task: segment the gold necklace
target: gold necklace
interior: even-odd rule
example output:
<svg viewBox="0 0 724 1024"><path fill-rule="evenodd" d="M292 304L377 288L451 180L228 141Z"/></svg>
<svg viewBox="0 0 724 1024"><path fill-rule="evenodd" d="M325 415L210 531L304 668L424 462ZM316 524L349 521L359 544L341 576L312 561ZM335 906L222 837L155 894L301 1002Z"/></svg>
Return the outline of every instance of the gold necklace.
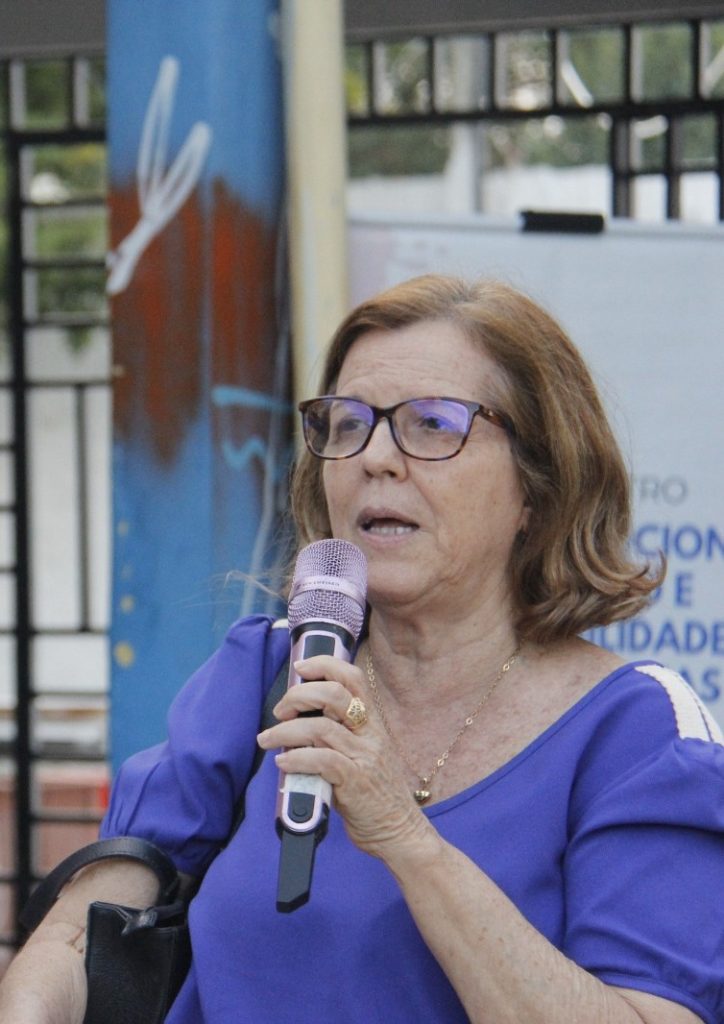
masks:
<svg viewBox="0 0 724 1024"><path fill-rule="evenodd" d="M435 776L446 764L452 751L465 732L472 724L506 673L510 670L521 649L520 643L504 663L493 681L471 713L466 717L462 725L444 751L440 754L432 768L426 774L422 774L411 764L396 738L391 728L383 707L377 684L371 653L368 640L366 651L366 672L373 699L386 733L406 766L419 779L419 787L413 791L414 799L421 805L427 802L431 795L430 785Z"/></svg>

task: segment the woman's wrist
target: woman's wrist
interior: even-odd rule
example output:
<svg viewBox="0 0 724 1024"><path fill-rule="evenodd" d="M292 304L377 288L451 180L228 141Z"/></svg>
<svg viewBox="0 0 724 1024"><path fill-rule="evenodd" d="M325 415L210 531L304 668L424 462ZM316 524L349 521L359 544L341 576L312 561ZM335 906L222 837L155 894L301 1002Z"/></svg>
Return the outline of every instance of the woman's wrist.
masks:
<svg viewBox="0 0 724 1024"><path fill-rule="evenodd" d="M383 862L396 878L400 885L404 885L407 880L417 878L421 874L439 864L441 855L447 845L427 817L416 809L414 813L416 819L408 829L380 843L374 853Z"/></svg>

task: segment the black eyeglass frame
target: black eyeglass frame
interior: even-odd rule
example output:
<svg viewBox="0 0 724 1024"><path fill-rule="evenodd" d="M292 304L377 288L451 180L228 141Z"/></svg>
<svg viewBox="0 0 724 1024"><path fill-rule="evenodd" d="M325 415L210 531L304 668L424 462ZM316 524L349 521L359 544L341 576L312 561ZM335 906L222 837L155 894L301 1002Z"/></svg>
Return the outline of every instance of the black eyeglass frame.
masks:
<svg viewBox="0 0 724 1024"><path fill-rule="evenodd" d="M507 416L479 403L450 396L423 396L405 400L388 407L378 407L349 396L329 394L299 402L298 408L302 415L303 435L307 449L313 457L329 461L338 461L356 456L366 449L380 420L384 419L388 421L392 438L400 451L409 457L424 461L445 461L457 456L463 448L468 439L475 416L479 415L490 423L506 432L512 440L516 437L512 423ZM457 449L449 455L428 457L413 454L405 449L395 427L394 414L400 407L413 403L424 401L444 401L453 402L465 408L468 414L468 422ZM354 402L367 408L373 413L373 419L366 438L360 447L346 455L323 455L313 449L310 443L307 430L307 411L312 405L323 400L340 400Z"/></svg>

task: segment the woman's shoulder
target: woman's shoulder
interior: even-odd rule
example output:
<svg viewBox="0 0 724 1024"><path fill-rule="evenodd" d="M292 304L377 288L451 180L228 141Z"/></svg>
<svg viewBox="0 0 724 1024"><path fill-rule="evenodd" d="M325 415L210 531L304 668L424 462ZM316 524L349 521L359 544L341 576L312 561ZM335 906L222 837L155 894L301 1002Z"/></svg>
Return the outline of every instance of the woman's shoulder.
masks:
<svg viewBox="0 0 724 1024"><path fill-rule="evenodd" d="M559 700L570 708L591 706L592 712L613 723L619 720L625 725L632 718L637 722L637 731L658 730L664 739L697 738L722 743L722 732L704 702L686 680L673 669L652 660L626 662L614 653L577 637L553 652L546 667L547 675L558 680Z"/></svg>
<svg viewBox="0 0 724 1024"><path fill-rule="evenodd" d="M628 801L638 789L649 797L653 789L670 794L683 788L692 793L701 787L708 789L713 779L719 789L724 781L724 737L721 729L701 699L685 679L672 669L651 660L621 664L601 680L582 703L585 713L584 739L578 751L575 790L582 807L606 795L625 794Z"/></svg>
<svg viewBox="0 0 724 1024"><path fill-rule="evenodd" d="M542 650L535 667L539 670L536 687L530 686L527 694L534 712L539 714L539 726L552 725L551 731L563 743L567 757L576 761L576 777L590 780L592 787L618 777L650 758L694 756L693 747L698 744L717 752L716 759L724 752L722 731L702 700L684 678L672 669L651 660L625 662L615 654L579 639Z"/></svg>
<svg viewBox="0 0 724 1024"><path fill-rule="evenodd" d="M650 660L642 660L614 665L591 690L592 697L599 698L603 721L608 721L613 729L618 724L629 734L655 737L661 742L695 739L720 745L724 744L722 731L705 703L683 676L666 665Z"/></svg>

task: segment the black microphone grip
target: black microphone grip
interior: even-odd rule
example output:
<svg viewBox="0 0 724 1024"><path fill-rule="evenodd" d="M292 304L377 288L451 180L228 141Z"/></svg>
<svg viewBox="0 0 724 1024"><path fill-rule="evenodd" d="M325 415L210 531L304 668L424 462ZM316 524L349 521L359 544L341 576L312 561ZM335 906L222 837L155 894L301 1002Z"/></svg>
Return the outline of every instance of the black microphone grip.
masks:
<svg viewBox="0 0 724 1024"><path fill-rule="evenodd" d="M276 910L288 913L305 904L309 899L316 847L326 834L333 787L320 776L296 773L289 774L281 773L276 816L276 827L282 841L279 868ZM291 632L291 650L288 689L304 682L294 669L294 662L323 654L334 656L349 662L353 656L355 637L337 623L320 621L303 623ZM319 711L301 713L308 715L319 715Z"/></svg>

